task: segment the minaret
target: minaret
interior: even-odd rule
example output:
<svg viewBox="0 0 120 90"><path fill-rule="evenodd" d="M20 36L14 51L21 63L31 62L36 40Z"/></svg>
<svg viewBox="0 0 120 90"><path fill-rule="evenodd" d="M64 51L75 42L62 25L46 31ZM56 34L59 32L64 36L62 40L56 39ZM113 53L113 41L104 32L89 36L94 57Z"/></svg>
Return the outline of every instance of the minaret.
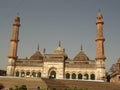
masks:
<svg viewBox="0 0 120 90"><path fill-rule="evenodd" d="M100 11L99 11L97 16L96 19L97 32L96 41L96 60L103 61L106 59L104 55L104 43L105 39L103 33L103 28L104 22L103 21L103 17Z"/></svg>
<svg viewBox="0 0 120 90"><path fill-rule="evenodd" d="M8 58L8 62L7 71L7 75L9 76L13 76L14 74L14 70L15 62L18 57L17 58L17 53L19 38L19 33L20 21L20 17L16 16L14 20L13 27L13 31L12 36L10 42L10 50Z"/></svg>
<svg viewBox="0 0 120 90"><path fill-rule="evenodd" d="M102 13L99 11L96 18L96 24L97 30L96 43L96 60L97 68L99 69L99 73L101 73L100 77L98 78L100 79L104 77L105 75L104 76L105 72L105 60L106 58L104 54L104 43L105 39L103 33L103 27L104 23Z"/></svg>

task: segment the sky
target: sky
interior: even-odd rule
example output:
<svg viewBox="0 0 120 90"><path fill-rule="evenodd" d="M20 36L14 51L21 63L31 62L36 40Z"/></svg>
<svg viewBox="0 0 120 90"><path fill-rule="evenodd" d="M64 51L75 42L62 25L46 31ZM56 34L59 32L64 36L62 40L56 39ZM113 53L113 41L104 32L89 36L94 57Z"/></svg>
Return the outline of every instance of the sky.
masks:
<svg viewBox="0 0 120 90"><path fill-rule="evenodd" d="M119 12L120 6L120 0L0 0L0 69L6 70L7 66L9 49L10 47L10 40L12 32L12 26L14 19L17 15L19 15L21 20L21 25L19 33L19 41L20 39L18 46L18 57L20 58L24 58L28 57L29 58L37 49L38 44L39 44L40 52L43 53L43 49L46 48L46 53L51 53L58 47L58 43L60 39L63 49L64 47L66 52L68 56L68 57L72 59L79 53L81 45L83 46L83 50L84 52L90 59L95 60L96 52L96 44L95 40L96 36L96 16L100 8L102 15L103 13L104 27L104 36L106 40L104 44L106 60L106 68L108 71L112 64L116 63L118 59L120 56L120 10Z"/></svg>

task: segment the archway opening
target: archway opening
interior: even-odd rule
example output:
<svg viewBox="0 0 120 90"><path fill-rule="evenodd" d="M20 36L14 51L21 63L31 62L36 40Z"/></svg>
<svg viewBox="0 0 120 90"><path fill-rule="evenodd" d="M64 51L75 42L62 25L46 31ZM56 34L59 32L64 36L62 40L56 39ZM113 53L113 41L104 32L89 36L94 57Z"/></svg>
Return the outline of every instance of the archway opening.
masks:
<svg viewBox="0 0 120 90"><path fill-rule="evenodd" d="M39 77L41 77L41 72L38 72L37 77L41 78Z"/></svg>
<svg viewBox="0 0 120 90"><path fill-rule="evenodd" d="M74 72L72 75L72 79L76 79L76 74Z"/></svg>
<svg viewBox="0 0 120 90"><path fill-rule="evenodd" d="M31 76L30 75L30 71L27 71L26 74L27 77Z"/></svg>
<svg viewBox="0 0 120 90"><path fill-rule="evenodd" d="M36 72L32 72L32 77L36 77Z"/></svg>
<svg viewBox="0 0 120 90"><path fill-rule="evenodd" d="M88 80L89 79L89 75L87 74L85 74L84 77L85 80Z"/></svg>
<svg viewBox="0 0 120 90"><path fill-rule="evenodd" d="M50 74L49 78L53 78L52 79L56 78L56 72L55 71L51 71Z"/></svg>
<svg viewBox="0 0 120 90"><path fill-rule="evenodd" d="M78 79L82 79L82 74L79 73L78 75Z"/></svg>
<svg viewBox="0 0 120 90"><path fill-rule="evenodd" d="M16 75L16 77L19 77L19 72L17 70Z"/></svg>
<svg viewBox="0 0 120 90"><path fill-rule="evenodd" d="M70 74L68 72L66 75L66 79L70 79Z"/></svg>
<svg viewBox="0 0 120 90"><path fill-rule="evenodd" d="M23 70L21 73L21 77L25 77L25 72Z"/></svg>
<svg viewBox="0 0 120 90"><path fill-rule="evenodd" d="M91 74L90 78L92 79L90 80L95 80L95 74Z"/></svg>

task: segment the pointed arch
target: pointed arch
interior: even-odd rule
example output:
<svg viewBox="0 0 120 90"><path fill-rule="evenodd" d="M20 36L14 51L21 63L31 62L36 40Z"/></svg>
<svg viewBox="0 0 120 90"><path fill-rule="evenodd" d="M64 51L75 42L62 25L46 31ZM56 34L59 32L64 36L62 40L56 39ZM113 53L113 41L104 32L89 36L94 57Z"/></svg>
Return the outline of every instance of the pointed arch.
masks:
<svg viewBox="0 0 120 90"><path fill-rule="evenodd" d="M70 74L68 73L66 73L66 79L70 79Z"/></svg>
<svg viewBox="0 0 120 90"><path fill-rule="evenodd" d="M21 71L21 77L25 77L25 72L23 71Z"/></svg>
<svg viewBox="0 0 120 90"><path fill-rule="evenodd" d="M76 79L76 74L74 72L72 75L72 79Z"/></svg>
<svg viewBox="0 0 120 90"><path fill-rule="evenodd" d="M37 74L37 78L38 76L40 79L41 75L41 72L38 72Z"/></svg>
<svg viewBox="0 0 120 90"><path fill-rule="evenodd" d="M78 79L82 79L82 77L83 77L81 73L78 74Z"/></svg>
<svg viewBox="0 0 120 90"><path fill-rule="evenodd" d="M91 74L90 77L91 80L95 80L95 74Z"/></svg>
<svg viewBox="0 0 120 90"><path fill-rule="evenodd" d="M32 77L36 77L36 72L34 70L32 73Z"/></svg>
<svg viewBox="0 0 120 90"><path fill-rule="evenodd" d="M87 80L89 79L89 75L87 74L88 73L84 74L84 79Z"/></svg>
<svg viewBox="0 0 120 90"><path fill-rule="evenodd" d="M30 76L30 71L27 71L26 74L26 76Z"/></svg>
<svg viewBox="0 0 120 90"><path fill-rule="evenodd" d="M18 77L19 77L19 71L16 71L15 76Z"/></svg>
<svg viewBox="0 0 120 90"><path fill-rule="evenodd" d="M56 71L52 70L50 73L50 78L54 78L52 79L56 78Z"/></svg>
<svg viewBox="0 0 120 90"><path fill-rule="evenodd" d="M53 67L52 67L48 70L48 74L49 78L54 78L52 79L56 78L57 70L57 68Z"/></svg>

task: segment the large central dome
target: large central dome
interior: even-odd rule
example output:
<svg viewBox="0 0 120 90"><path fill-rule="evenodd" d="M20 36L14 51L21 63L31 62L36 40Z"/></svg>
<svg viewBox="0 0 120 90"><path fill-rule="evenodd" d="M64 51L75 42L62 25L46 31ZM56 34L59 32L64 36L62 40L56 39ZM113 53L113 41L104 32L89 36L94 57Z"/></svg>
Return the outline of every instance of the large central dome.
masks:
<svg viewBox="0 0 120 90"><path fill-rule="evenodd" d="M42 60L43 58L43 57L39 50L39 45L38 48L36 52L29 58L32 60Z"/></svg>
<svg viewBox="0 0 120 90"><path fill-rule="evenodd" d="M65 48L64 50L61 46L61 42L59 40L59 44L55 51L51 54L56 55L63 55L66 59L68 57L66 53L65 52Z"/></svg>

